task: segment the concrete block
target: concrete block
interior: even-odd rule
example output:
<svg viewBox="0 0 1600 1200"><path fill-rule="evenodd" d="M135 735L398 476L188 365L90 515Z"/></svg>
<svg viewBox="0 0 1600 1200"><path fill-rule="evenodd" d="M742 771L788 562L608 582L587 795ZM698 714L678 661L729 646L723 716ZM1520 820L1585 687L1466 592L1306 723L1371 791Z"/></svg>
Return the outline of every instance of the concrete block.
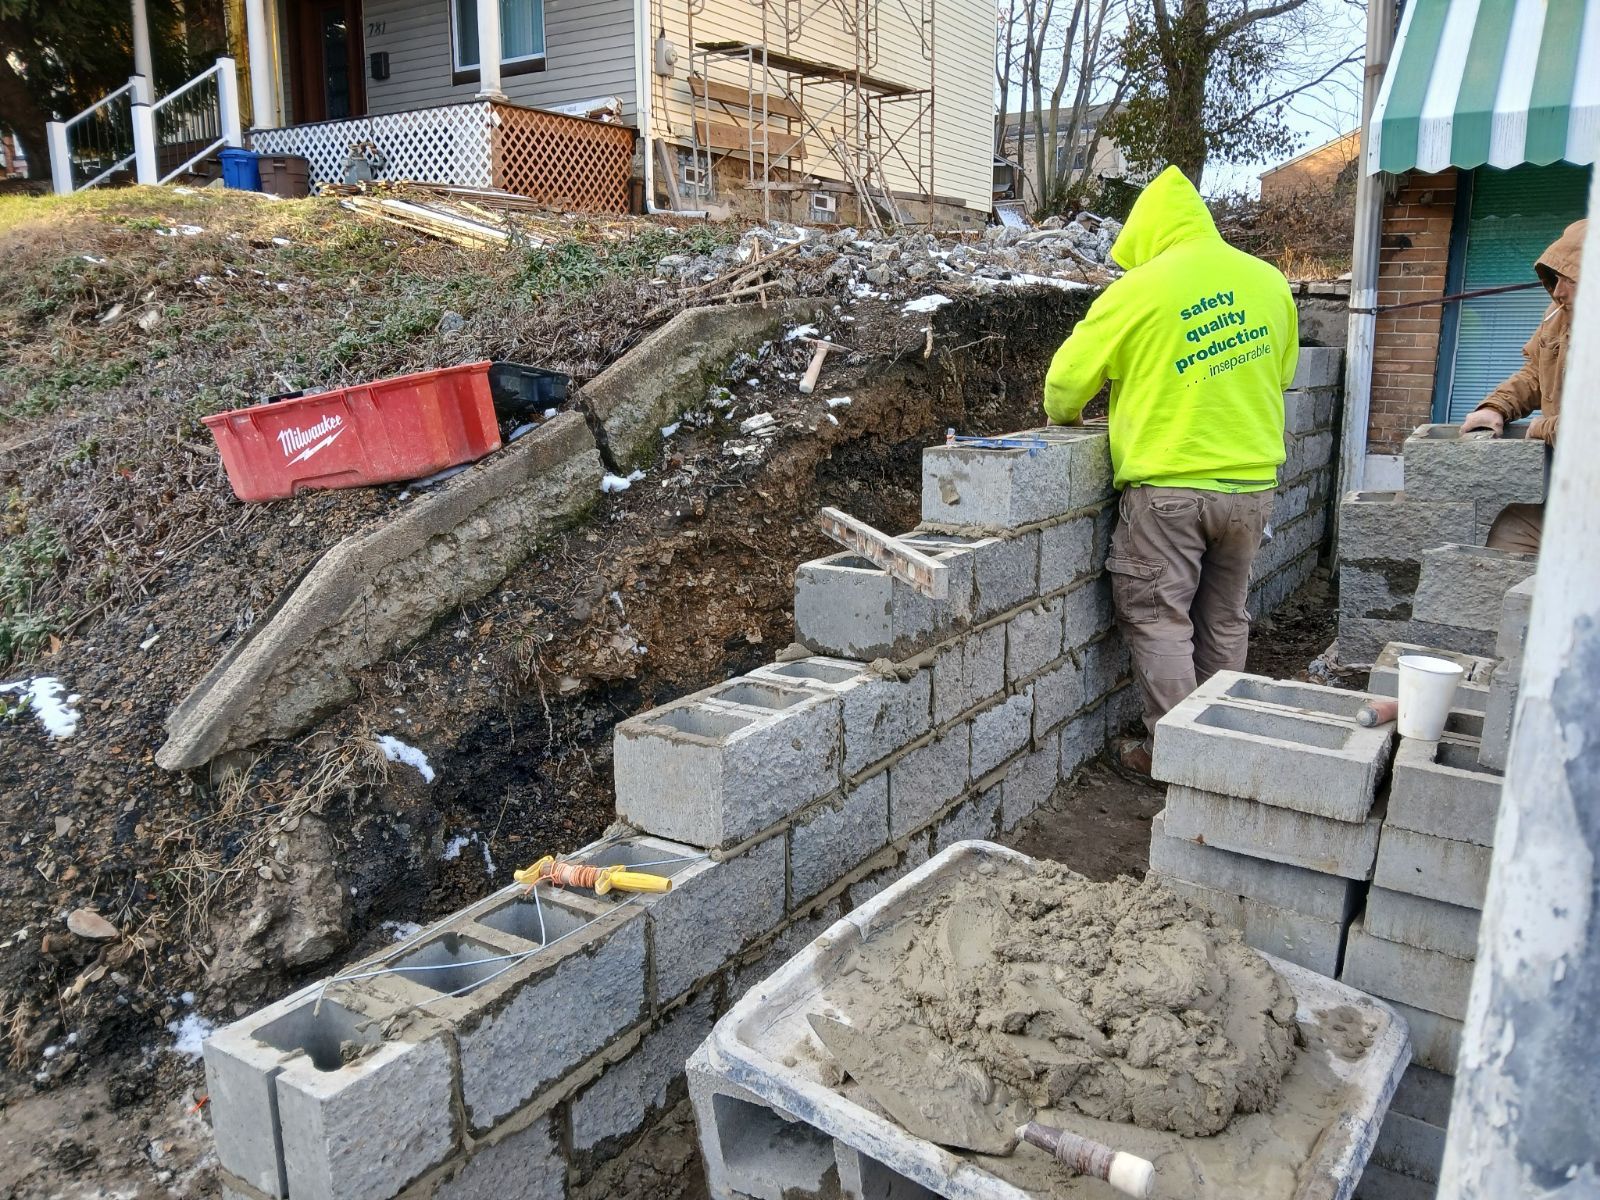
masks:
<svg viewBox="0 0 1600 1200"><path fill-rule="evenodd" d="M1481 913L1476 910L1373 886L1367 897L1364 922L1366 928L1373 936L1465 959L1475 959Z"/></svg>
<svg viewBox="0 0 1600 1200"><path fill-rule="evenodd" d="M841 703L837 697L802 688L776 686L765 682L737 678L618 724L613 742L617 815L652 834L707 847L727 846L772 826L805 805L839 788L842 756Z"/></svg>
<svg viewBox="0 0 1600 1200"><path fill-rule="evenodd" d="M1386 1002L1407 1022L1412 1048L1412 1063L1449 1076L1454 1076L1457 1070L1463 1026L1461 1021L1411 1006L1389 998Z"/></svg>
<svg viewBox="0 0 1600 1200"><path fill-rule="evenodd" d="M628 898L610 894L605 903L641 908L648 921L653 971L652 1007L658 1008L676 998L780 923L785 911L785 838L774 836L723 862L714 862L696 849L651 837L631 837L599 848L580 852L575 858L590 865L626 865L672 877L673 889L665 894Z"/></svg>
<svg viewBox="0 0 1600 1200"><path fill-rule="evenodd" d="M439 1183L431 1200L566 1200L567 1166L553 1114L544 1113L517 1128L511 1121L495 1131L494 1140L479 1144L454 1173Z"/></svg>
<svg viewBox="0 0 1600 1200"><path fill-rule="evenodd" d="M1382 818L1373 816L1361 822L1339 821L1239 798L1173 785L1167 791L1165 827L1168 835L1219 849L1363 882L1371 878L1376 857Z"/></svg>
<svg viewBox="0 0 1600 1200"><path fill-rule="evenodd" d="M685 1065L696 1048L709 1035L716 1018L715 989L707 988L665 1016L658 1026L645 1034L636 1050L610 1066L593 1082L572 1099L569 1110L571 1149L577 1154L608 1158L619 1144L649 1124L654 1117L678 1102L686 1092Z"/></svg>
<svg viewBox="0 0 1600 1200"><path fill-rule="evenodd" d="M1302 482L1288 485L1281 485L1274 498L1274 505L1269 521L1275 528L1284 525L1306 513L1308 509L1310 497L1310 487Z"/></svg>
<svg viewBox="0 0 1600 1200"><path fill-rule="evenodd" d="M1109 434L1099 430L1054 426L1046 426L1032 432L1053 445L1066 445L1072 456L1070 501L1074 510L1105 502L1114 495L1112 485L1113 474L1109 448Z"/></svg>
<svg viewBox="0 0 1600 1200"><path fill-rule="evenodd" d="M1406 492L1422 500L1472 500L1478 507L1481 523L1489 524L1508 503L1543 503L1548 477L1546 446L1539 440L1526 438L1526 426L1511 426L1501 438L1461 438L1457 426L1424 424L1405 440L1403 449Z"/></svg>
<svg viewBox="0 0 1600 1200"><path fill-rule="evenodd" d="M1313 389L1335 389L1341 386L1343 377L1343 351L1336 347L1324 347L1302 346L1299 350L1296 371L1290 386L1290 390Z"/></svg>
<svg viewBox="0 0 1600 1200"><path fill-rule="evenodd" d="M832 693L841 701L844 746L843 773L848 780L930 731L932 671L918 668L905 678L880 675L850 660L815 657L784 663L775 663L751 671L748 677L790 687L799 686Z"/></svg>
<svg viewBox="0 0 1600 1200"><path fill-rule="evenodd" d="M387 1200L432 1168L445 1162L461 1144L460 1120L452 1105L456 1075L448 1035L438 1023L422 1022L415 1037L379 1042L365 1055L343 1066L339 1043L324 1045L315 1058L305 1053L286 1063L276 1080L277 1118L281 1131L288 1194L296 1200Z"/></svg>
<svg viewBox="0 0 1600 1200"><path fill-rule="evenodd" d="M1387 825L1381 835L1373 882L1378 887L1452 904L1482 910L1492 852L1488 847L1431 836Z"/></svg>
<svg viewBox="0 0 1600 1200"><path fill-rule="evenodd" d="M754 945L728 973L723 1008L729 1007L753 988L760 985L798 952L817 938L848 911L841 898L834 899L797 913L771 937Z"/></svg>
<svg viewBox="0 0 1600 1200"><path fill-rule="evenodd" d="M1447 544L1423 551L1422 568L1413 603L1413 616L1418 620L1498 634L1507 590L1531 576L1536 571L1537 557L1473 545Z"/></svg>
<svg viewBox="0 0 1600 1200"><path fill-rule="evenodd" d="M1253 562L1252 569L1255 578L1263 579L1302 557L1306 553L1320 547L1326 532L1326 511L1320 508L1309 512L1296 519L1273 529L1273 536L1262 545Z"/></svg>
<svg viewBox="0 0 1600 1200"><path fill-rule="evenodd" d="M1447 1127L1451 1108L1454 1082L1452 1077L1414 1063L1407 1067L1397 1087L1390 1106L1390 1112L1398 1112L1441 1128Z"/></svg>
<svg viewBox="0 0 1600 1200"><path fill-rule="evenodd" d="M905 659L945 638L971 621L973 608L972 560L962 549L948 548L927 550L950 571L948 598L937 601L929 599L869 561L847 552L803 563L797 568L794 613L796 639L819 653L868 663L877 658Z"/></svg>
<svg viewBox="0 0 1600 1200"><path fill-rule="evenodd" d="M1012 763L1005 774L1002 804L1001 831L1010 832L1032 813L1048 802L1060 780L1060 733L1053 733L1036 743L1035 748Z"/></svg>
<svg viewBox="0 0 1600 1200"><path fill-rule="evenodd" d="M1392 698L1398 695L1398 660L1400 656L1414 654L1448 659L1460 663L1464 669L1463 681L1458 686L1452 703L1453 709L1481 714L1487 708L1489 675L1494 665L1493 659L1447 650L1442 650L1409 643L1391 642L1382 649L1369 672L1366 690L1370 693Z"/></svg>
<svg viewBox="0 0 1600 1200"><path fill-rule="evenodd" d="M1359 692L1305 682L1272 679L1242 672L1219 672L1198 687L1193 695L1237 703L1353 722L1370 697Z"/></svg>
<svg viewBox="0 0 1600 1200"><path fill-rule="evenodd" d="M857 908L930 859L931 832L923 831L905 840L902 846L889 848L867 864L867 868L860 878L850 885L846 893L846 911Z"/></svg>
<svg viewBox="0 0 1600 1200"><path fill-rule="evenodd" d="M839 1177L832 1137L771 1107L755 1095L721 1078L708 1044L701 1045L686 1064L689 1092L697 1123L710 1200L794 1200L798 1197L839 1195Z"/></svg>
<svg viewBox="0 0 1600 1200"><path fill-rule="evenodd" d="M936 855L956 842L973 839L992 840L996 833L1003 802L1003 783L998 783L976 794L950 812L935 829L932 851Z"/></svg>
<svg viewBox="0 0 1600 1200"><path fill-rule="evenodd" d="M1064 646L1067 650L1080 649L1114 627L1115 621L1109 576L1103 572L1087 583L1062 597L1064 620Z"/></svg>
<svg viewBox="0 0 1600 1200"><path fill-rule="evenodd" d="M1256 859L1165 835L1164 814L1158 814L1152 823L1150 866L1164 876L1186 881L1226 894L1245 896L1271 906L1296 912L1330 923L1344 924L1353 912L1357 886L1349 881L1283 864Z"/></svg>
<svg viewBox="0 0 1600 1200"><path fill-rule="evenodd" d="M969 783L970 725L963 724L909 753L889 768L889 814L891 839L898 840L926 826L940 810L960 796Z"/></svg>
<svg viewBox="0 0 1600 1200"><path fill-rule="evenodd" d="M1482 630L1459 624L1450 624L1421 619L1415 617L1396 635L1397 639L1449 647L1458 651L1478 656L1492 655L1496 636L1494 630Z"/></svg>
<svg viewBox="0 0 1600 1200"><path fill-rule="evenodd" d="M1340 980L1381 998L1390 998L1459 1021L1464 1020L1474 967L1471 961L1378 938L1368 933L1358 920L1350 928Z"/></svg>
<svg viewBox="0 0 1600 1200"><path fill-rule="evenodd" d="M1103 560L1103 555L1096 558L1097 517L1086 515L1045 527L1039 531L1039 562L1038 587L1041 595L1052 593L1092 573Z"/></svg>
<svg viewBox="0 0 1600 1200"><path fill-rule="evenodd" d="M1337 718L1212 697L1198 692L1169 711L1157 725L1153 755L1153 774L1156 779L1344 821L1361 823L1370 812L1378 783L1387 767L1392 726L1367 729Z"/></svg>
<svg viewBox="0 0 1600 1200"><path fill-rule="evenodd" d="M1367 619L1405 621L1411 619L1413 599L1420 571L1419 563L1396 560L1369 560L1358 561L1342 560L1338 569L1340 613Z"/></svg>
<svg viewBox="0 0 1600 1200"><path fill-rule="evenodd" d="M1446 1133L1445 1128L1396 1112L1391 1108L1385 1117L1371 1155L1371 1161L1384 1168L1422 1180L1437 1182L1442 1164Z"/></svg>
<svg viewBox="0 0 1600 1200"><path fill-rule="evenodd" d="M1188 902L1214 915L1224 924L1239 930L1248 945L1329 977L1335 976L1343 938L1343 924L1337 921L1327 921L1260 902L1249 897L1224 893L1157 872L1153 872L1162 884Z"/></svg>
<svg viewBox="0 0 1600 1200"><path fill-rule="evenodd" d="M1136 736L1142 736L1147 732L1143 724L1143 702L1139 687L1131 683L1113 692L1105 702L1105 721L1108 740L1120 734L1131 733Z"/></svg>
<svg viewBox="0 0 1600 1200"><path fill-rule="evenodd" d="M961 636L935 653L932 666L932 708L934 725L942 725L1005 691L1005 673L1006 629L1004 625L997 625Z"/></svg>
<svg viewBox="0 0 1600 1200"><path fill-rule="evenodd" d="M1402 738L1395 756L1386 821L1392 827L1492 847L1503 781L1502 773L1481 766L1478 761L1478 744L1443 739L1434 743Z"/></svg>
<svg viewBox="0 0 1600 1200"><path fill-rule="evenodd" d="M1041 439L1038 447L1008 448L963 445L926 447L922 453L922 520L933 524L998 531L1006 531L1058 517L1073 509L1073 476L1075 459L1086 459L1083 442L1093 439L1103 446L1104 435L1084 434L1075 440ZM1026 431L1002 436L1018 439L1036 439L1036 431Z"/></svg>
<svg viewBox="0 0 1600 1200"><path fill-rule="evenodd" d="M1495 652L1496 658L1521 660L1525 651L1537 575L1530 576L1506 590L1503 598L1500 623L1498 628Z"/></svg>
<svg viewBox="0 0 1600 1200"><path fill-rule="evenodd" d="M1389 1169L1369 1160L1355 1188L1354 1200L1437 1200L1437 1183L1415 1178Z"/></svg>
<svg viewBox="0 0 1600 1200"><path fill-rule="evenodd" d="M1128 652L1120 636L1113 633L1082 649L1084 702L1090 705L1110 695L1128 678L1131 668Z"/></svg>
<svg viewBox="0 0 1600 1200"><path fill-rule="evenodd" d="M1507 763L1510 739L1520 692L1520 679L1522 664L1520 659L1508 659L1496 667L1491 678L1485 705L1483 729L1479 751L1479 764L1488 769L1504 772Z"/></svg>
<svg viewBox="0 0 1600 1200"><path fill-rule="evenodd" d="M1360 617L1341 610L1338 621L1337 634L1338 659L1342 664L1351 665L1374 662L1386 644L1397 641L1409 641L1412 631L1412 622L1402 619L1374 618Z"/></svg>
<svg viewBox="0 0 1600 1200"><path fill-rule="evenodd" d="M1292 435L1301 435L1311 432L1316 426L1316 396L1312 391L1301 389L1293 389L1284 393L1285 425L1286 432Z"/></svg>
<svg viewBox="0 0 1600 1200"><path fill-rule="evenodd" d="M1098 756L1105 750L1107 739L1106 706L1097 706L1082 714L1063 726L1060 732L1061 745L1059 775L1062 780L1070 778L1081 766Z"/></svg>
<svg viewBox="0 0 1600 1200"><path fill-rule="evenodd" d="M789 831L789 906L796 908L839 880L849 870L888 844L888 772L871 776L851 791L827 798L798 815Z"/></svg>
<svg viewBox="0 0 1600 1200"><path fill-rule="evenodd" d="M1030 686L994 706L977 714L971 722L971 747L970 776L978 780L1026 748L1032 739L1034 708L1033 690Z"/></svg>
<svg viewBox="0 0 1600 1200"><path fill-rule="evenodd" d="M1032 600L1039 595L1038 579L1040 535L1037 530L998 537L974 537L921 532L905 536L902 540L936 557L941 552L961 552L971 559L974 585L973 600L973 619L981 621L1008 611Z"/></svg>
<svg viewBox="0 0 1600 1200"><path fill-rule="evenodd" d="M1446 544L1470 544L1474 538L1474 504L1470 501L1428 501L1407 492L1385 491L1357 491L1346 494L1339 507L1339 559L1341 564L1420 564L1422 551Z"/></svg>
<svg viewBox="0 0 1600 1200"><path fill-rule="evenodd" d="M1005 677L1007 684L1014 684L1034 674L1053 661L1061 657L1063 649L1063 600L1059 598L1041 602L1037 607L1024 610L1006 624Z"/></svg>

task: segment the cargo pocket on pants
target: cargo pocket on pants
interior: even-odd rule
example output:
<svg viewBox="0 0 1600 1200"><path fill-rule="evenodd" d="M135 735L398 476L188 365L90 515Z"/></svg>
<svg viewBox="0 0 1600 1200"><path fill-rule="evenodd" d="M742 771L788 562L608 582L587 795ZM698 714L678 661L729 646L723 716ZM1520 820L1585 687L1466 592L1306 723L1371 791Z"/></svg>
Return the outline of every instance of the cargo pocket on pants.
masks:
<svg viewBox="0 0 1600 1200"><path fill-rule="evenodd" d="M1111 577L1114 606L1119 618L1132 624L1153 623L1159 617L1156 593L1158 581L1164 569L1164 564L1134 557L1113 555L1106 560L1106 568Z"/></svg>

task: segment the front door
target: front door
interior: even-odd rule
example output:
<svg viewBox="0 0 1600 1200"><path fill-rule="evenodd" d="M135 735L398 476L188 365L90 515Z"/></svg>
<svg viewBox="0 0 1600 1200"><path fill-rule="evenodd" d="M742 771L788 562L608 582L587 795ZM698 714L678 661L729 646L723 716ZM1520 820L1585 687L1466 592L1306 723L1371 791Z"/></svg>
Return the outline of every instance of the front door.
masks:
<svg viewBox="0 0 1600 1200"><path fill-rule="evenodd" d="M365 68L362 34L361 0L291 0L290 9L292 42L299 50L293 84L296 124L365 115Z"/></svg>

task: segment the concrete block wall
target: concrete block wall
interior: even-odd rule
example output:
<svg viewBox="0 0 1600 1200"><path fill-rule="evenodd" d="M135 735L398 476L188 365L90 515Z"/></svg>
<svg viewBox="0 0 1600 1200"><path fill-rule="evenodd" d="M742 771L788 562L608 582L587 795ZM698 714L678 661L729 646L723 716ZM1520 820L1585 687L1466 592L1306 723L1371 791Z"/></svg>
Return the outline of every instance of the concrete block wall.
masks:
<svg viewBox="0 0 1600 1200"><path fill-rule="evenodd" d="M1503 590L1533 570L1531 558L1482 549L1491 525L1507 504L1542 502L1547 482L1547 456L1543 443L1525 438L1525 428L1514 425L1503 438L1461 437L1457 426L1424 424L1404 440L1404 492L1351 492L1341 500L1339 512L1339 656L1345 663L1368 663L1390 641L1417 642L1491 654Z"/></svg>
<svg viewBox="0 0 1600 1200"><path fill-rule="evenodd" d="M906 538L948 566L949 595L930 601L864 559L840 554L801 565L796 574L796 636L813 654L777 661L622 722L613 737L618 828L569 860L670 875L671 891L647 897L516 886L502 890L389 950L220 1031L205 1048L224 1189L253 1200L359 1196L364 1200L499 1200L513 1163L520 1196L579 1199L595 1192L598 1169L687 1094L686 1058L732 1002L835 921L954 841L1012 830L1140 712L1103 571L1114 515L1106 433L1086 428L1026 431L1027 449L930 449L924 460L924 522ZM1253 597L1263 611L1311 572L1326 523L1335 353L1307 354L1292 415L1280 548L1259 572ZM1345 920L1343 891L1317 912Z"/></svg>

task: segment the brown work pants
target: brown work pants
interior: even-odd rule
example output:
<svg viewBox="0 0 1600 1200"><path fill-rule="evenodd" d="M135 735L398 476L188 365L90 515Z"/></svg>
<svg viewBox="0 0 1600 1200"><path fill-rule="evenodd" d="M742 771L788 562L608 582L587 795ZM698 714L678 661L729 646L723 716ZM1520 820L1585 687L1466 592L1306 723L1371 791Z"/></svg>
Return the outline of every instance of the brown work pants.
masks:
<svg viewBox="0 0 1600 1200"><path fill-rule="evenodd" d="M1142 693L1145 724L1153 735L1158 719L1217 671L1243 669L1248 644L1249 620L1245 607L1250 569L1273 505L1272 490L1234 494L1204 490L1143 486L1124 490L1107 563L1118 624L1130 653L1134 674Z"/></svg>
<svg viewBox="0 0 1600 1200"><path fill-rule="evenodd" d="M1494 549L1538 555L1540 549L1544 511L1544 504L1519 503L1508 505L1493 522L1487 537L1486 545Z"/></svg>

